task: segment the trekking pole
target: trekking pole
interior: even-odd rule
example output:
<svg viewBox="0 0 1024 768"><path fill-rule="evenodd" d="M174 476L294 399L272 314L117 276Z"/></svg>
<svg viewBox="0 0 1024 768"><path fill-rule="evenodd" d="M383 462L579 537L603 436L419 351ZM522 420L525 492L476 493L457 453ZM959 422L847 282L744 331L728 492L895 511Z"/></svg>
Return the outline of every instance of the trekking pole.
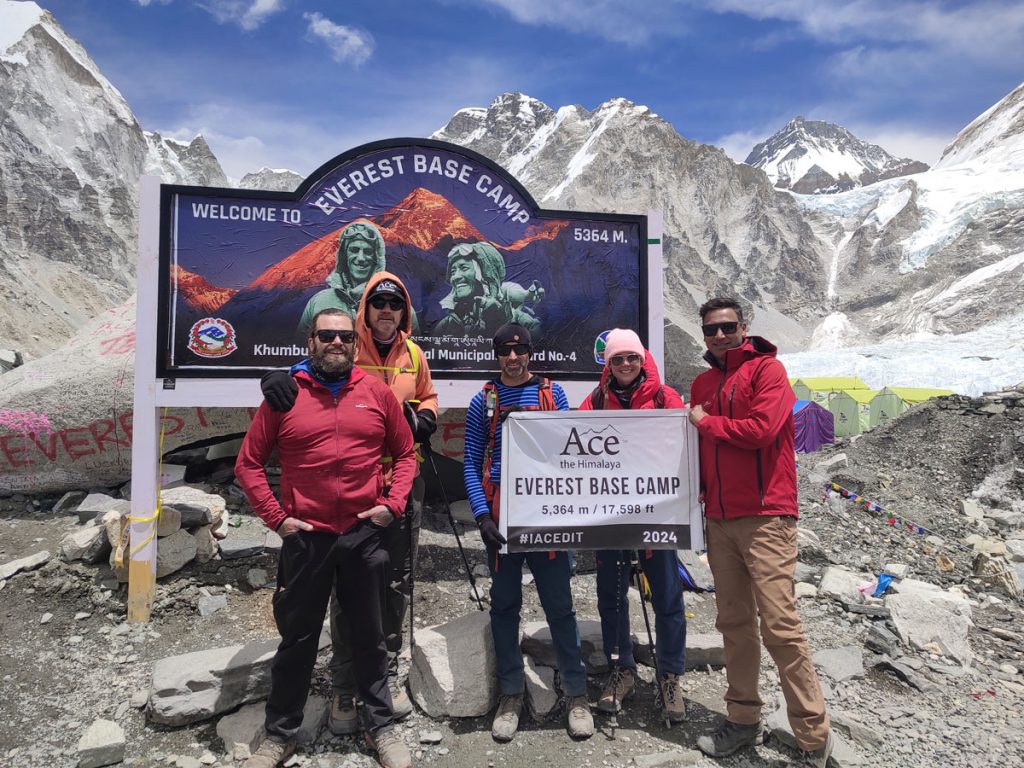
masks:
<svg viewBox="0 0 1024 768"><path fill-rule="evenodd" d="M622 574L622 558L623 552L619 550L616 554L616 572L615 589L616 601L615 632L616 642L612 658L611 680L612 686L612 712L609 725L611 731L610 739L615 740L618 723L618 709L620 704L617 697L617 674L621 660L621 639L619 635L619 627L623 600L628 602L628 581L623 595L621 578Z"/></svg>
<svg viewBox="0 0 1024 768"><path fill-rule="evenodd" d="M457 544L458 548L474 597L480 611L485 610L477 589L476 583L457 529L456 522L454 518L443 481L437 471L432 449L428 440L423 446L440 489L446 513Z"/></svg>
<svg viewBox="0 0 1024 768"><path fill-rule="evenodd" d="M645 576L642 565L642 558L637 551L637 561L634 571L636 578L638 590L640 594L642 611L648 639L649 646L656 672L656 683L658 694L658 702L664 713L666 728L671 728L671 723L664 698L660 668L652 632L647 606L647 599L644 589ZM633 550L629 550L629 556L632 560Z"/></svg>
<svg viewBox="0 0 1024 768"><path fill-rule="evenodd" d="M409 588L409 645L410 659L415 646L414 633L414 592L416 563L417 559L414 547L413 532L413 522L410 516L408 520L403 521L407 524L408 538L408 550L410 561ZM411 505L413 508L413 514L415 514L415 502ZM421 504L420 514L422 515L422 502ZM401 631L399 631L399 639L401 636Z"/></svg>

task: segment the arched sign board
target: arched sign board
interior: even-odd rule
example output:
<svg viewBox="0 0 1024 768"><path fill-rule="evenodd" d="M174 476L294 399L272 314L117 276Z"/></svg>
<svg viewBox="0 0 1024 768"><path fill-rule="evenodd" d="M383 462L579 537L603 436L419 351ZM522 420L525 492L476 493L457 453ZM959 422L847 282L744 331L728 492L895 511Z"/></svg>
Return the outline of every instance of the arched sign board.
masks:
<svg viewBox="0 0 1024 768"><path fill-rule="evenodd" d="M463 408L497 370L489 342L495 329L510 317L532 328L535 349L530 368L561 382L572 404L581 402L598 380L601 366L595 358L599 333L616 326L636 328L663 371L662 213L650 210L645 216L541 210L514 177L482 156L451 144L421 139L395 139L368 144L345 153L318 169L292 194L165 185L149 175L140 179L134 412L132 450L131 539L128 620L148 621L154 593L160 409L167 407L253 407L262 402L258 378L265 370L292 365L306 355L302 322L324 301L357 301L365 274L383 268L400 276L411 295L416 315L415 337L427 353L442 408Z"/></svg>
<svg viewBox="0 0 1024 768"><path fill-rule="evenodd" d="M164 185L160 195L160 279L157 374L159 378L250 378L304 358L310 321L316 310L335 305L355 312L368 277L383 269L403 279L415 311L414 338L423 348L435 379L488 379L496 369L490 338L501 324L516 320L531 329L533 340L532 370L562 381L596 381L601 371L594 345L600 333L614 327L634 328L649 342L648 224L646 216L541 210L512 175L479 154L450 144L422 139L394 139L365 145L339 156L316 171L292 194Z"/></svg>

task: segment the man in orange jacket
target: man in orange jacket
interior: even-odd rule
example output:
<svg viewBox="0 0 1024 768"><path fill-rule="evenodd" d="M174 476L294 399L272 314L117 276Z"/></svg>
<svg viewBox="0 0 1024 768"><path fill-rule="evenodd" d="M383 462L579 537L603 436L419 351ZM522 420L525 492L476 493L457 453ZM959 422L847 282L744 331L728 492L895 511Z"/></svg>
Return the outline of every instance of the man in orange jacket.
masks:
<svg viewBox="0 0 1024 768"><path fill-rule="evenodd" d="M411 339L413 313L407 289L397 275L384 271L372 275L360 300L355 324L358 341L355 364L371 376L385 383L402 405L415 442L421 445L428 442L436 428L437 396L423 350ZM417 463L416 475L402 519L383 533L382 544L391 559L382 611L389 658L389 684L395 717L401 719L412 713L412 703L398 679L398 659L404 636L402 628L411 592L425 488ZM335 734L351 734L359 729L354 700L356 690L352 659L352 644L339 602L334 600L331 611L333 651L331 665L334 696L328 725ZM268 403L275 411L287 411L294 401L295 382L282 370L265 375L262 385ZM390 484L390 469L385 469L385 484Z"/></svg>

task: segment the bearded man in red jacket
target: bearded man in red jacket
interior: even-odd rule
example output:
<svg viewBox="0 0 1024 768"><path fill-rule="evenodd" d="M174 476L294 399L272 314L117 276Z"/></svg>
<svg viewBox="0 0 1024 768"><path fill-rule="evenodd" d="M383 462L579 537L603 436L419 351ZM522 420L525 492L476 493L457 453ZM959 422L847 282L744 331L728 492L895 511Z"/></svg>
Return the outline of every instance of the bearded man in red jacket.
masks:
<svg viewBox="0 0 1024 768"><path fill-rule="evenodd" d="M758 684L761 651L758 633L758 614L763 641L778 668L790 723L807 765L825 767L834 746L820 685L797 611L793 581L797 552L797 498L792 407L796 399L774 345L759 336L747 337L741 306L731 298L713 298L699 308L710 369L692 382L689 419L699 432L701 489L706 525L708 560L715 582L718 615L716 625L723 636L728 684L726 718L714 731L698 738L698 747L708 756L721 757L762 740L761 707Z"/></svg>
<svg viewBox="0 0 1024 768"><path fill-rule="evenodd" d="M236 464L236 476L253 510L283 539L273 609L281 641L271 666L271 688L266 707L266 739L242 768L276 768L293 753L316 659L321 628L333 588L349 622L356 682L362 701L367 739L385 768L408 768L412 758L394 726L387 680L388 661L381 614L388 562L380 534L404 510L416 470L413 438L401 406L387 385L353 366L357 342L353 316L333 307L316 314L307 343L310 356L292 369L299 389L291 411L275 412L263 401L248 431ZM264 466L275 446L280 455L281 481L277 499L270 488ZM393 475L386 496L382 460L392 456Z"/></svg>

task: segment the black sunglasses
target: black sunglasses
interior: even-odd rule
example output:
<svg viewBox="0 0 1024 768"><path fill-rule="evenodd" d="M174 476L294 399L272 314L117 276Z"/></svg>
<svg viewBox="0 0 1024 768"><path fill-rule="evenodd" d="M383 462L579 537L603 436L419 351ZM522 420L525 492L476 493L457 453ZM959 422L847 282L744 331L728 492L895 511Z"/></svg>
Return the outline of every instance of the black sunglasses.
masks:
<svg viewBox="0 0 1024 768"><path fill-rule="evenodd" d="M405 309L405 302L398 298L386 299L382 297L376 297L369 300L370 306L376 310L383 310L385 306L389 306L391 310L396 312Z"/></svg>
<svg viewBox="0 0 1024 768"><path fill-rule="evenodd" d="M313 335L323 344L331 343L337 336L343 344L350 344L354 342L356 338L356 333L352 330L334 330L325 329L317 330Z"/></svg>
<svg viewBox="0 0 1024 768"><path fill-rule="evenodd" d="M629 354L621 355L616 355L610 358L610 363L615 366L620 366L624 364L629 364L631 365L639 363L641 359L640 355L633 353Z"/></svg>
<svg viewBox="0 0 1024 768"><path fill-rule="evenodd" d="M705 337L715 337L720 329L726 335L732 334L736 332L740 324L737 322L722 322L720 323L702 324L702 332Z"/></svg>
<svg viewBox="0 0 1024 768"><path fill-rule="evenodd" d="M503 345L496 348L495 352L500 357L506 357L514 351L517 356L524 356L530 354L530 345L526 344L512 344L510 345Z"/></svg>

